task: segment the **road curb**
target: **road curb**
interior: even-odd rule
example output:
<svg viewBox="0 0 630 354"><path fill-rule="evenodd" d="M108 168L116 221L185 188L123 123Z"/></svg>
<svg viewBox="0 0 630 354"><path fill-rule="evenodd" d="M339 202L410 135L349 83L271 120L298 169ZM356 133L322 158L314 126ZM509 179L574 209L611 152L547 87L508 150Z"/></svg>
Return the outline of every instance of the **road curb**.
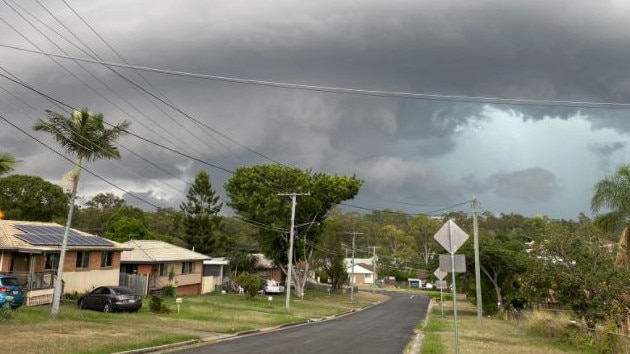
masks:
<svg viewBox="0 0 630 354"><path fill-rule="evenodd" d="M196 344L226 340L229 340L237 337L278 330L290 327L336 319L354 313L362 311L366 309L390 300L378 301L364 307L353 309L337 314L320 318L303 320L303 321L288 323L266 328L237 332L233 334L225 334L210 338L202 338L156 346L112 353L113 354L133 354L154 353L185 346L191 346Z"/></svg>
<svg viewBox="0 0 630 354"><path fill-rule="evenodd" d="M195 340L190 340L181 342L173 343L157 346L137 349L126 351L112 353L115 354L128 354L151 353L156 352L164 350L176 348L182 346L186 346L196 344L202 341L198 339L193 339Z"/></svg>

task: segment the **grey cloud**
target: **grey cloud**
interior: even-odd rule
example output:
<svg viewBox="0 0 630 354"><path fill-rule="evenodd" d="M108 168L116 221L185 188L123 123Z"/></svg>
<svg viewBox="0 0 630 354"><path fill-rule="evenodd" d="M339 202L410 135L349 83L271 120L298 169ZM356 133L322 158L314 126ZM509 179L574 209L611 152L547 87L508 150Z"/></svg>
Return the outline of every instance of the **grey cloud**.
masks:
<svg viewBox="0 0 630 354"><path fill-rule="evenodd" d="M612 154L622 149L626 146L626 143L617 141L619 142L603 143L595 143L589 144L588 149L595 154L601 157L608 157Z"/></svg>
<svg viewBox="0 0 630 354"><path fill-rule="evenodd" d="M557 179L554 173L542 168L529 168L523 170L507 172L502 172L496 173L489 177L487 183L489 183L488 187L500 196L514 199L525 202L543 202L551 199L558 188Z"/></svg>

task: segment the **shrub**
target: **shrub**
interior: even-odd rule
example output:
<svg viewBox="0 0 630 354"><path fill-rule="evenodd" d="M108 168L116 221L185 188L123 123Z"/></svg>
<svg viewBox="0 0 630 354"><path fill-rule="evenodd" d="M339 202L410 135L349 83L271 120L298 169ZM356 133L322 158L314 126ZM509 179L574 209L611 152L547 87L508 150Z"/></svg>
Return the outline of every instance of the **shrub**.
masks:
<svg viewBox="0 0 630 354"><path fill-rule="evenodd" d="M177 293L177 289L176 287L172 285L169 285L165 287L164 286L164 290L165 296L172 297L176 297Z"/></svg>
<svg viewBox="0 0 630 354"><path fill-rule="evenodd" d="M13 316L13 311L11 307L7 304L3 305L5 306L0 306L0 323L5 322L7 322L11 320Z"/></svg>
<svg viewBox="0 0 630 354"><path fill-rule="evenodd" d="M249 298L254 297L262 287L263 283L263 280L260 274L249 274L245 273L240 275L236 278L236 282L242 286L245 292Z"/></svg>
<svg viewBox="0 0 630 354"><path fill-rule="evenodd" d="M157 296L152 296L150 302L150 311L154 313L162 314L166 314L171 313L171 310L163 303L163 299Z"/></svg>

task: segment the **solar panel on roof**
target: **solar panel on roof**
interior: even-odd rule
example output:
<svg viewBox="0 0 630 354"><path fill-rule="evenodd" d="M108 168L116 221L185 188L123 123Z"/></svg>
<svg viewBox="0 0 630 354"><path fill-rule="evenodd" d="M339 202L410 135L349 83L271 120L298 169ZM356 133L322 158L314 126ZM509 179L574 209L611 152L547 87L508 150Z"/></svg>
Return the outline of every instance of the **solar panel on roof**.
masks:
<svg viewBox="0 0 630 354"><path fill-rule="evenodd" d="M63 236L66 228L59 226L50 226L30 225L18 224L14 226L27 234L14 234L14 236L24 241L33 245L61 245L63 242ZM73 230L69 230L67 245L72 246L111 246L115 245L109 240L98 236L86 236Z"/></svg>

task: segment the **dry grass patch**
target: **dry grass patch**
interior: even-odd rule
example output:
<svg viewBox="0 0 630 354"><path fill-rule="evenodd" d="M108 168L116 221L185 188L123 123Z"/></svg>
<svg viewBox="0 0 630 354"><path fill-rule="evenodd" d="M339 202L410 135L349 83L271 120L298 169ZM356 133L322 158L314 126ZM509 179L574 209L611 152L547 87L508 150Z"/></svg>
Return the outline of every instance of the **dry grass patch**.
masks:
<svg viewBox="0 0 630 354"><path fill-rule="evenodd" d="M482 326L478 326L476 308L467 301L458 301L458 327L460 352L469 353L486 353L507 352L511 354L525 353L530 354L582 353L590 353L591 352L576 349L568 345L531 332L522 320L516 325L510 322L494 318L482 318ZM425 329L425 344L421 353L455 353L455 341L452 302L444 304L445 319L441 319L441 314L439 306L433 307L429 323Z"/></svg>

